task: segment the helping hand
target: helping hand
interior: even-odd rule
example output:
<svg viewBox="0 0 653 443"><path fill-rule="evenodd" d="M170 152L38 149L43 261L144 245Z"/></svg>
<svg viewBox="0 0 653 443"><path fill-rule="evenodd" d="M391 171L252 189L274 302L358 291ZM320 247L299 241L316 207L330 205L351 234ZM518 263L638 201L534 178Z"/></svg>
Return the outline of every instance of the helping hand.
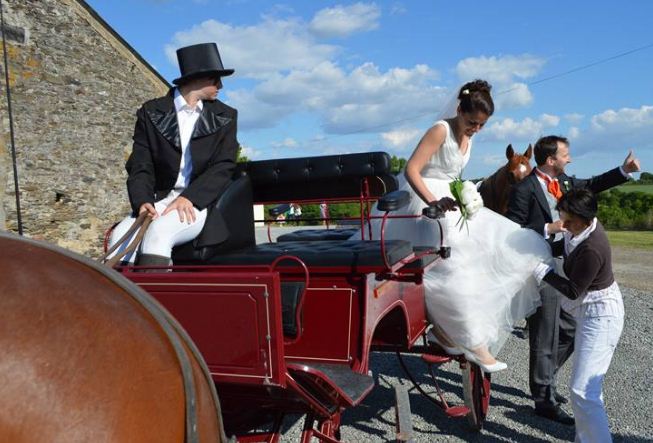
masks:
<svg viewBox="0 0 653 443"><path fill-rule="evenodd" d="M545 263L541 262L535 268L532 272L533 277L535 278L538 284L540 284L545 276L554 269L549 265Z"/></svg>
<svg viewBox="0 0 653 443"><path fill-rule="evenodd" d="M171 204L167 206L167 207L162 214L163 216L170 212L174 210L178 211L179 218L182 223L185 221L189 224L193 223L196 219L193 205L191 201L186 198L182 196L179 196L173 200Z"/></svg>
<svg viewBox="0 0 653 443"><path fill-rule="evenodd" d="M456 211L458 206L455 200L449 197L444 197L438 200L434 200L429 203L429 206L435 206L439 207L443 211Z"/></svg>
<svg viewBox="0 0 653 443"><path fill-rule="evenodd" d="M154 206L150 203L145 203L140 206L139 211L139 215L145 212L146 212L151 216L153 220L157 218L158 214Z"/></svg>
<svg viewBox="0 0 653 443"><path fill-rule="evenodd" d="M567 231L563 224L562 220L557 220L557 221L550 223L547 224L546 227L547 234L552 235L556 234L557 233L565 232Z"/></svg>
<svg viewBox="0 0 653 443"><path fill-rule="evenodd" d="M622 166L623 170L627 173L640 172L640 164L639 159L636 158L633 153L633 150L631 149Z"/></svg>

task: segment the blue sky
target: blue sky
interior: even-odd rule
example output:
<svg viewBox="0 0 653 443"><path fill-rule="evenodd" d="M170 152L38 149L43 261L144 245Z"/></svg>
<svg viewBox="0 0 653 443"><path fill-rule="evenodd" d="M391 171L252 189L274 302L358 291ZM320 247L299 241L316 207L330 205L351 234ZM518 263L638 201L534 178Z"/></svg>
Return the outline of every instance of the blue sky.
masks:
<svg viewBox="0 0 653 443"><path fill-rule="evenodd" d="M489 175L503 163L508 142L521 152L541 135L556 134L570 137L573 162L567 172L587 177L621 164L629 149L634 149L645 171L653 170L653 1L635 0L624 3L599 0L531 2L470 0L465 2L418 0L362 2L307 0L279 2L254 0L86 0L129 43L169 81L178 76L175 49L191 44L210 41L218 43L225 66L236 70L236 74L224 80L220 98L239 110L239 140L251 160L381 150L407 158L455 89L465 81L480 77L492 82L497 109L484 130L476 136L472 158L464 175L471 178Z"/></svg>

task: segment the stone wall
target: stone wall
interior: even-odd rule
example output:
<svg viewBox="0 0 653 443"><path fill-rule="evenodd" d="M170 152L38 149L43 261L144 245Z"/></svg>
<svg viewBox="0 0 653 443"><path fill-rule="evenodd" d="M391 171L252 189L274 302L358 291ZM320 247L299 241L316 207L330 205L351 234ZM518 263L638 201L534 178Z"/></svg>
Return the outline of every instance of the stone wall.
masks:
<svg viewBox="0 0 653 443"><path fill-rule="evenodd" d="M93 257L100 255L103 232L128 212L124 163L130 151L136 110L145 100L165 94L168 84L100 20L82 0L13 0L4 4L10 80L24 235L45 240ZM0 69L0 197L3 209L0 213L0 228L17 231L14 186L11 162L4 65Z"/></svg>

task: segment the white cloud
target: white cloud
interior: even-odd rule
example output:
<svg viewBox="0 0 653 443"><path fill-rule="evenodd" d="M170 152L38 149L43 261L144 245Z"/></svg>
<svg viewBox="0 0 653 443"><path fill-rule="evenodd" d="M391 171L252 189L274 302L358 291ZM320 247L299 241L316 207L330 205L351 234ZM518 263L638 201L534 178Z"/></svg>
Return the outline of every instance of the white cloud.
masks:
<svg viewBox="0 0 653 443"><path fill-rule="evenodd" d="M298 145L297 141L290 137L288 137L281 141L271 142L271 146L275 148L296 148Z"/></svg>
<svg viewBox="0 0 653 443"><path fill-rule="evenodd" d="M373 3L369 4L363 3L356 3L347 7L340 5L330 8L326 8L321 10L316 13L311 22L308 29L315 35L320 38L345 37L357 32L370 30L378 28L378 20L381 14L379 8Z"/></svg>
<svg viewBox="0 0 653 443"><path fill-rule="evenodd" d="M407 13L407 9L403 3L397 2L390 7L390 15L401 15Z"/></svg>
<svg viewBox="0 0 653 443"><path fill-rule="evenodd" d="M246 146L241 146L241 155L247 156L248 160L254 160L261 159L263 156L263 152L254 148Z"/></svg>
<svg viewBox="0 0 653 443"><path fill-rule="evenodd" d="M617 111L611 110L607 110L599 114L592 117L591 121L591 125L594 130L599 131L612 130L616 129L625 132L634 129L653 126L653 106L643 106L639 109L627 108L623 108Z"/></svg>
<svg viewBox="0 0 653 443"><path fill-rule="evenodd" d="M545 129L557 127L560 121L559 117L548 114L542 114L536 119L528 117L520 121L516 121L511 118L506 118L492 123L483 131L479 135L482 139L510 143L522 142L529 143L534 141L542 135Z"/></svg>
<svg viewBox="0 0 653 443"><path fill-rule="evenodd" d="M472 57L461 60L457 65L456 70L459 77L465 81L477 78L485 79L493 85L493 96L498 108L506 108L526 106L532 103L533 97L523 80L534 77L540 71L546 60L527 54L516 56L511 55L501 56L490 56Z"/></svg>
<svg viewBox="0 0 653 443"><path fill-rule="evenodd" d="M494 154L485 154L482 158L482 163L485 165L493 166L498 167L506 164L506 158L504 155Z"/></svg>
<svg viewBox="0 0 653 443"><path fill-rule="evenodd" d="M570 140L574 140L578 138L580 136L580 132L579 128L574 126L575 127L570 127L568 133L568 137Z"/></svg>
<svg viewBox="0 0 653 443"><path fill-rule="evenodd" d="M228 68L234 68L237 76L255 78L264 78L275 73L296 69L308 69L334 56L339 49L335 46L317 43L310 33L306 30L306 24L296 19L279 19L265 18L260 24L249 26L234 26L214 20L208 20L187 30L175 33L172 42L164 47L171 62L177 65L175 52L177 48L199 43L212 41L218 44L223 64Z"/></svg>
<svg viewBox="0 0 653 443"><path fill-rule="evenodd" d="M411 150L415 148L416 144L424 130L413 128L405 128L381 133L381 136L387 146L396 149L400 151Z"/></svg>
<svg viewBox="0 0 653 443"><path fill-rule="evenodd" d="M545 113L540 116L539 119L543 127L557 127L560 122L560 117L554 115L548 114Z"/></svg>
<svg viewBox="0 0 653 443"><path fill-rule="evenodd" d="M583 114L575 113L565 114L564 118L571 124L577 125L578 124L584 119L584 115Z"/></svg>
<svg viewBox="0 0 653 443"><path fill-rule="evenodd" d="M431 114L435 116L445 98L446 90L432 85L438 74L427 66L419 65L409 69L395 68L382 72L373 63L365 63L348 72L331 62L323 62L308 70L293 70L285 75L277 74L260 83L251 91L240 91L228 94L231 104L239 109L243 124L254 127L258 124L268 125L267 117L277 122L292 112L313 112L322 118L324 129L329 133L365 132L367 127L371 132L390 129L390 124L399 120Z"/></svg>
<svg viewBox="0 0 653 443"><path fill-rule="evenodd" d="M573 146L574 152L583 153L593 151L602 151L611 152L615 150L621 150L625 153L627 148L632 148L636 151L641 150L653 150L653 105L643 105L639 108L622 108L617 110L609 109L591 117L589 127L577 129L575 133L575 142Z"/></svg>

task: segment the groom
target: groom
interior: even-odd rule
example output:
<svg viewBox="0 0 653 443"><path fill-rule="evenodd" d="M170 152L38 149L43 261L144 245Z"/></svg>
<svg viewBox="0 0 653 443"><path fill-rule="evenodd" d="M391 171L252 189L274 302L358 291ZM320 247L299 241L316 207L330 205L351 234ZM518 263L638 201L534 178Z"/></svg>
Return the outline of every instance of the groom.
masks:
<svg viewBox="0 0 653 443"><path fill-rule="evenodd" d="M551 243L560 238L564 229L555 208L559 198L572 188L585 188L597 193L626 182L630 173L640 171L639 160L633 156L631 151L622 165L598 176L587 179L579 179L566 175L564 169L571 160L569 153L569 142L566 138L557 136L547 136L539 139L534 148L534 155L537 166L530 175L512 188L509 200L507 217L522 226L532 229L541 234ZM531 393L535 402L535 414L568 425L574 425L574 419L560 408L560 403L567 403L567 399L557 393L555 385L557 371L569 357L573 351L575 324L574 318L561 309L559 295L552 287L547 285L540 291L542 304L528 320L530 356L529 361L529 381Z"/></svg>

